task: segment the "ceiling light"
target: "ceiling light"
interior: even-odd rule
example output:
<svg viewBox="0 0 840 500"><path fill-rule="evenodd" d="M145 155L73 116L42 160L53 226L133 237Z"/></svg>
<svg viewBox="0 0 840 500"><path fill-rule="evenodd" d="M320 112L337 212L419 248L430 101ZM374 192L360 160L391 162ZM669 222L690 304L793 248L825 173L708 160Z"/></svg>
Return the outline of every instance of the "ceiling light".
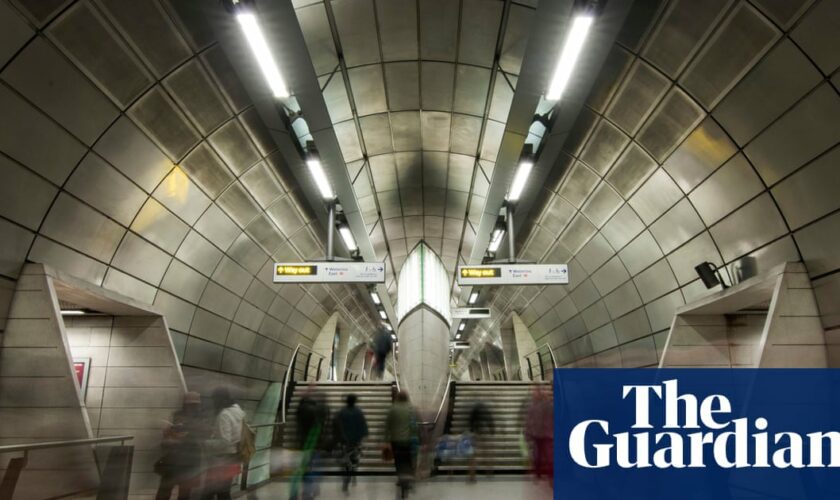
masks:
<svg viewBox="0 0 840 500"><path fill-rule="evenodd" d="M378 293L376 291L372 290L370 292L370 296L375 305L379 305L381 304L381 300Z"/></svg>
<svg viewBox="0 0 840 500"><path fill-rule="evenodd" d="M459 332L457 335L456 333L455 340L460 340L461 336L461 335Z"/></svg>
<svg viewBox="0 0 840 500"><path fill-rule="evenodd" d="M459 324L458 330L459 332L463 332L465 330L466 324L467 323L463 322Z"/></svg>
<svg viewBox="0 0 840 500"><path fill-rule="evenodd" d="M393 330L392 326L388 323L384 323L384 328L389 331L393 331Z"/></svg>
<svg viewBox="0 0 840 500"><path fill-rule="evenodd" d="M317 155L311 154L306 162L312 176L324 200L332 200L336 197L323 169L321 162Z"/></svg>
<svg viewBox="0 0 840 500"><path fill-rule="evenodd" d="M468 299L468 305L473 305L478 301L479 295L479 291L473 291L470 295Z"/></svg>
<svg viewBox="0 0 840 500"><path fill-rule="evenodd" d="M494 253L498 251L505 234L505 228L496 227L491 235L491 239L488 248L489 251Z"/></svg>
<svg viewBox="0 0 840 500"><path fill-rule="evenodd" d="M511 202L516 202L521 195L529 175L534 165L533 160L530 156L525 156L520 161L518 168L506 199Z"/></svg>
<svg viewBox="0 0 840 500"><path fill-rule="evenodd" d="M395 342L397 340L397 336L394 334L392 334L391 337Z"/></svg>
<svg viewBox="0 0 840 500"><path fill-rule="evenodd" d="M85 310L81 309L62 309L61 311L61 315L64 316L72 316L83 315L87 314Z"/></svg>
<svg viewBox="0 0 840 500"><path fill-rule="evenodd" d="M378 312L380 316L383 320L387 320L388 319L387 315L385 311L380 309Z"/></svg>
<svg viewBox="0 0 840 500"><path fill-rule="evenodd" d="M350 253L355 252L358 248L351 230L348 225L341 225L338 230L345 244L345 246ZM375 299L374 301L377 305L381 302Z"/></svg>
<svg viewBox="0 0 840 500"><path fill-rule="evenodd" d="M555 101L560 99L566 87L579 56L592 24L594 20L593 16L588 15L579 15L573 19L572 24L559 58L558 64L548 91L545 99Z"/></svg>
<svg viewBox="0 0 840 500"><path fill-rule="evenodd" d="M250 47L275 98L284 98L289 96L289 92L274 59L255 15L251 13L244 12L236 15L237 20Z"/></svg>

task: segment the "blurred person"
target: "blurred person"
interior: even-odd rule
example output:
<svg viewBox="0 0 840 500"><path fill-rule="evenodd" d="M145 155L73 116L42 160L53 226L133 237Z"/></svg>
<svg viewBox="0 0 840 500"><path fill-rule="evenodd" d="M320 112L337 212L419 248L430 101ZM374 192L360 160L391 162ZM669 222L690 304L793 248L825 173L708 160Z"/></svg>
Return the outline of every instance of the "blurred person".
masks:
<svg viewBox="0 0 840 500"><path fill-rule="evenodd" d="M318 487L315 478L314 467L318 460L321 451L327 446L325 429L329 418L329 409L323 398L318 397L313 385L310 385L299 402L296 414L296 426L298 442L298 446L301 451L301 462L291 481L290 500L296 500L300 498L307 500L314 498L318 495Z"/></svg>
<svg viewBox="0 0 840 500"><path fill-rule="evenodd" d="M233 399L228 389L224 387L219 387L212 392L213 414L213 424L210 437L205 443L205 449L208 463L202 499L206 500L215 498L219 500L226 500L231 498L230 492L233 479L241 472L241 462L239 452L239 446L242 435L245 413Z"/></svg>
<svg viewBox="0 0 840 500"><path fill-rule="evenodd" d="M201 401L200 394L196 392L188 392L184 394L182 409L173 414L172 420L164 430L161 446L162 450L162 456L155 464L154 469L161 477L155 500L168 500L171 496L173 490L177 487L179 500L189 499L192 490L196 484L200 472L201 452L201 440L204 434L202 427L203 415L201 411Z"/></svg>
<svg viewBox="0 0 840 500"><path fill-rule="evenodd" d="M493 416L488 406L483 401L478 401L472 407L468 418L469 432L472 439L472 446L473 450L470 459L469 482L473 483L476 482L476 466L479 459L479 454L487 448L487 436L495 433L495 428Z"/></svg>
<svg viewBox="0 0 840 500"><path fill-rule="evenodd" d="M348 394L346 398L346 406L339 411L334 421L334 438L340 449L345 469L345 475L342 484L342 492L348 493L350 482L356 483L356 471L358 467L361 453L361 444L363 439L368 436L368 425L363 411L356 406L357 398L356 394Z"/></svg>
<svg viewBox="0 0 840 500"><path fill-rule="evenodd" d="M532 463L537 479L547 478L551 484L553 477L553 402L550 395L540 384L534 387L531 399L527 404L525 418L525 438L530 450Z"/></svg>
<svg viewBox="0 0 840 500"><path fill-rule="evenodd" d="M386 360L393 347L392 339L388 332L381 328L374 336L372 343L372 348L374 355L374 364L373 369L374 379L381 379L383 378L386 365Z"/></svg>
<svg viewBox="0 0 840 500"><path fill-rule="evenodd" d="M417 428L417 413L414 407L410 404L408 395L405 391L401 391L396 394L395 400L386 417L385 430L386 455L393 457L398 478L398 484L401 498L407 498L410 490L413 486L414 470L414 449L418 439Z"/></svg>

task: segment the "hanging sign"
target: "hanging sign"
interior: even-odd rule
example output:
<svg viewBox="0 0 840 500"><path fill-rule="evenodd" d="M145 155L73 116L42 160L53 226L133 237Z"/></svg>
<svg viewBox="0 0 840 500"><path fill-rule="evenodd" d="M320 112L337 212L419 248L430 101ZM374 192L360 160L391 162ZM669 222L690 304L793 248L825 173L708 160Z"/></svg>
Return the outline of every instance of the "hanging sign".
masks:
<svg viewBox="0 0 840 500"><path fill-rule="evenodd" d="M319 262L275 263L273 279L274 283L385 283L385 263L371 262L339 261L341 262Z"/></svg>
<svg viewBox="0 0 840 500"><path fill-rule="evenodd" d="M502 285L560 285L569 283L568 266L564 264L493 264L489 265L458 266L457 281L460 286Z"/></svg>

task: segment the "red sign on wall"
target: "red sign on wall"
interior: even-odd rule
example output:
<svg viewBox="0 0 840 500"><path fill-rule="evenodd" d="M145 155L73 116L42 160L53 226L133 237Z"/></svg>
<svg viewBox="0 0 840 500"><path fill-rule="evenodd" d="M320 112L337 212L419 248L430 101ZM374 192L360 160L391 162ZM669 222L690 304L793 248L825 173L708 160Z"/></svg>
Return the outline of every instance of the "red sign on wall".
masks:
<svg viewBox="0 0 840 500"><path fill-rule="evenodd" d="M86 397L86 391L88 383L88 379L90 366L90 358L73 358L73 364L74 374L80 390L82 402L84 402Z"/></svg>

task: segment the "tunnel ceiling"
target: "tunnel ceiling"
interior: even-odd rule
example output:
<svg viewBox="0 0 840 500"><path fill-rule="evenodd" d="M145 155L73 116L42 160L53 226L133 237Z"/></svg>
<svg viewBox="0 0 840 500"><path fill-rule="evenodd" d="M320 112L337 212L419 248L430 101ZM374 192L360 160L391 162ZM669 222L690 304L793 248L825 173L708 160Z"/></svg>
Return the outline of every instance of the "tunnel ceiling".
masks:
<svg viewBox="0 0 840 500"><path fill-rule="evenodd" d="M509 328L510 312L519 312L539 344L550 343L563 366L644 366L656 364L676 307L708 293L692 269L703 260L726 266L727 281L743 279L781 262L803 260L812 276L826 329L837 326L838 281L834 273L838 268L840 161L840 72L840 1L686 1L665 2L637 1L624 29L613 48L555 169L558 181L544 186L528 227L517 243L520 258L550 263L569 263L571 282L567 287L496 288L488 295L497 319L482 323L479 329Z"/></svg>
<svg viewBox="0 0 840 500"><path fill-rule="evenodd" d="M66 272L157 307L166 314L183 364L265 379L281 379L291 352L298 342L310 343L333 311L340 311L346 329L368 333L373 329L373 312L363 289L349 286L277 286L271 283L271 261L323 257L322 233L309 208L300 202L298 188L206 22L186 2L132 1L1 1L0 6L0 159L0 239L4 297L9 294L24 259L50 264Z"/></svg>
<svg viewBox="0 0 840 500"><path fill-rule="evenodd" d="M387 0L341 0L329 2L295 1L296 13L315 69L322 84L323 94L377 259L389 262L389 293L396 299L395 277L408 253L422 238L440 256L453 279L456 263L470 260L476 228L483 210L534 13L533 2L511 2L479 0ZM339 64L339 49L344 61ZM494 59L499 48L498 64Z"/></svg>

